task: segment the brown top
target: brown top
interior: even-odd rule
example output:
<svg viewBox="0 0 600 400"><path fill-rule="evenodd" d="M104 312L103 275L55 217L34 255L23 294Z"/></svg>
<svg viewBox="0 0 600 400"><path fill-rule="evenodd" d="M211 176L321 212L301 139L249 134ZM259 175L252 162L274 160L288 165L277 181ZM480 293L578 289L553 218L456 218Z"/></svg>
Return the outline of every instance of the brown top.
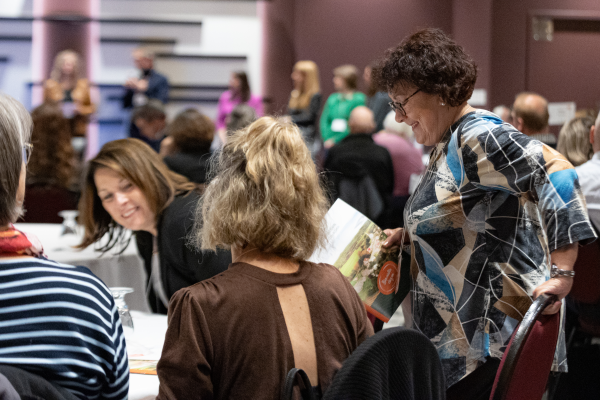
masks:
<svg viewBox="0 0 600 400"><path fill-rule="evenodd" d="M311 382L325 391L342 363L362 341L374 333L363 305L356 292L339 271L330 265L301 262L298 271L292 274L278 274L244 263L232 263L228 270L212 278L178 291L172 298L169 305L169 325L161 358L158 364L160 390L157 399L279 399L282 384L287 373L294 365L293 352L276 287L302 284L309 306L316 350L319 382Z"/></svg>

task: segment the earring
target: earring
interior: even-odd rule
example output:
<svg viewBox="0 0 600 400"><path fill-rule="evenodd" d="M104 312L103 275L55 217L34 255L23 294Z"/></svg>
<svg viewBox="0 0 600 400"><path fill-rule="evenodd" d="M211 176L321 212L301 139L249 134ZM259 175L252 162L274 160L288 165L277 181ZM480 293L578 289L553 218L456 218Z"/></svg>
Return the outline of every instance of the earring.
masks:
<svg viewBox="0 0 600 400"><path fill-rule="evenodd" d="M443 102L439 103L442 105L440 106L445 106L445 103Z"/></svg>

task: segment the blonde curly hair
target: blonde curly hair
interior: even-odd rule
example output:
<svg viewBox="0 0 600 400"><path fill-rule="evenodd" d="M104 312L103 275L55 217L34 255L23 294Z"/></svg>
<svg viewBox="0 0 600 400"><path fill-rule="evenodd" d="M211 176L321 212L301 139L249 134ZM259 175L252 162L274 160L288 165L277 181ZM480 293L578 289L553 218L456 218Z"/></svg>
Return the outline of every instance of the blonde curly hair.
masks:
<svg viewBox="0 0 600 400"><path fill-rule="evenodd" d="M230 248L234 245L243 248L250 245L263 252L286 258L301 260L308 259L314 250L323 246L325 239L324 217L329 205L318 175L316 167L297 127L280 119L269 117L263 117L231 136L219 155L213 161L211 172L215 176L206 189L196 211L195 244L202 249Z"/></svg>

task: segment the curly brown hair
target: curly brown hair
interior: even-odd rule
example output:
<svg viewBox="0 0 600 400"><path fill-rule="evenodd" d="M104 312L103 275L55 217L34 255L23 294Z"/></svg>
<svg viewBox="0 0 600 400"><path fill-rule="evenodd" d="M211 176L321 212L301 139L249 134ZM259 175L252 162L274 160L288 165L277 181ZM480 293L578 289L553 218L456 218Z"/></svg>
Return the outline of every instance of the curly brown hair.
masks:
<svg viewBox="0 0 600 400"><path fill-rule="evenodd" d="M69 122L63 115L60 104L52 102L46 102L33 110L31 114L33 122L32 142L34 149L27 170L28 175L27 179L29 184L48 184L68 188L72 186L75 175L75 153L71 143L71 130Z"/></svg>
<svg viewBox="0 0 600 400"><path fill-rule="evenodd" d="M413 85L425 93L437 95L447 104L454 107L458 106L466 101L471 97L477 77L477 67L472 58L465 53L464 49L439 29L429 28L419 31L406 38L396 47L387 50L383 58L377 62L373 71L373 77L377 85L391 91L399 84L406 85Z"/></svg>
<svg viewBox="0 0 600 400"><path fill-rule="evenodd" d="M208 151L214 138L215 126L209 117L205 116L195 109L189 108L178 114L167 128L167 134L172 137L174 143L180 151L188 153L195 153Z"/></svg>

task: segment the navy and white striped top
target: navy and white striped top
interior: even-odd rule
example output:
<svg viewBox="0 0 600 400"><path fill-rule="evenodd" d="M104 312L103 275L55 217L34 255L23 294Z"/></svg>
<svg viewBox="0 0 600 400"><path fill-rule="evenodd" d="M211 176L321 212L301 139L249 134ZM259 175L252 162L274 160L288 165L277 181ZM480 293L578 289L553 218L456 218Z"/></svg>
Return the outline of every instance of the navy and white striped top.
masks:
<svg viewBox="0 0 600 400"><path fill-rule="evenodd" d="M0 258L0 364L12 365L42 376L49 381L67 389L82 399L126 399L128 395L129 377L127 354L123 331L113 298L105 284L85 267L75 267L37 258L17 258L4 260Z"/></svg>

